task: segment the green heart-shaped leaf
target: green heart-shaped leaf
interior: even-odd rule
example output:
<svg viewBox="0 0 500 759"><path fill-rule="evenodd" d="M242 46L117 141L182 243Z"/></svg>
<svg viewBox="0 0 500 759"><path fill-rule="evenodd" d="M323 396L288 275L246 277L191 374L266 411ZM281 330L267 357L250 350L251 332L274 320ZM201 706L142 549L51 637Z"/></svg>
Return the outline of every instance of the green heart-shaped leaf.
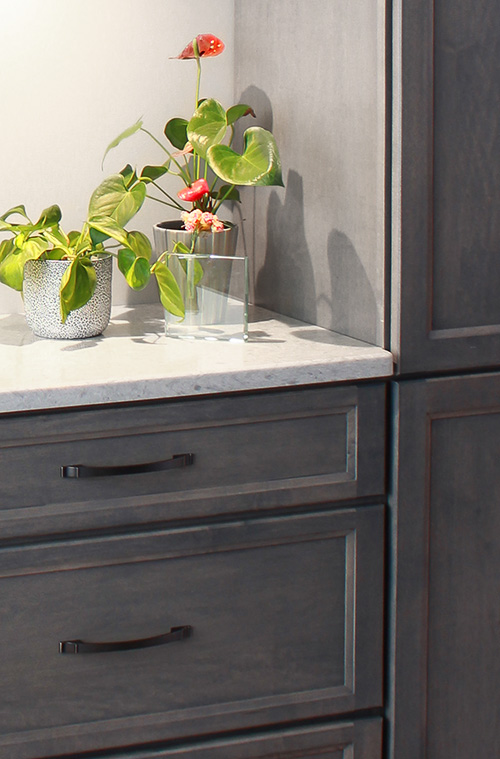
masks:
<svg viewBox="0 0 500 759"><path fill-rule="evenodd" d="M6 239L0 242L0 265L4 259L11 253L16 250L15 242L11 239Z"/></svg>
<svg viewBox="0 0 500 759"><path fill-rule="evenodd" d="M131 249L138 257L142 257L149 261L152 254L152 246L150 241L146 235L138 231L132 231L127 234L127 247Z"/></svg>
<svg viewBox="0 0 500 759"><path fill-rule="evenodd" d="M44 259L51 260L62 260L67 254L67 250L60 248L54 248L44 254Z"/></svg>
<svg viewBox="0 0 500 759"><path fill-rule="evenodd" d="M160 166L156 166L148 165L143 168L141 172L140 179L143 182L152 182L159 178L165 174L169 171L170 159L168 162Z"/></svg>
<svg viewBox="0 0 500 759"><path fill-rule="evenodd" d="M106 216L113 218L122 228L136 214L143 204L146 193L146 185L140 181L128 189L125 179L121 174L115 174L105 179L92 194L89 204L88 214L89 219Z"/></svg>
<svg viewBox="0 0 500 759"><path fill-rule="evenodd" d="M207 159L210 166L217 176L230 184L249 186L264 185L283 185L281 170L281 163L275 140L272 134L260 127L252 127L244 132L244 150L241 156L226 145L212 145L207 152Z"/></svg>
<svg viewBox="0 0 500 759"><path fill-rule="evenodd" d="M232 201L241 202L240 198L240 194L237 188L231 185L221 185L217 191L210 194L213 199L220 200L227 200Z"/></svg>
<svg viewBox="0 0 500 759"><path fill-rule="evenodd" d="M177 263L182 269L186 278L190 278L190 284L196 286L202 279L204 275L204 271L202 266L198 259L189 252L185 257L180 257L177 259ZM174 247L174 253L175 251L175 245Z"/></svg>
<svg viewBox="0 0 500 759"><path fill-rule="evenodd" d="M119 173L123 176L125 184L127 188L129 187L137 181L137 177L136 172L130 164L127 164Z"/></svg>
<svg viewBox="0 0 500 759"><path fill-rule="evenodd" d="M109 151L120 144L123 140L129 137L141 129L143 123L142 118L138 120L131 126L118 135L107 147L102 160L102 166Z"/></svg>
<svg viewBox="0 0 500 759"><path fill-rule="evenodd" d="M192 252L190 248L184 243L181 241L176 241L174 244L172 253L176 253L189 254Z"/></svg>
<svg viewBox="0 0 500 759"><path fill-rule="evenodd" d="M52 205L42 211L40 217L33 227L34 230L40 230L49 227L57 225L60 220L61 220L62 214L60 207L57 205Z"/></svg>
<svg viewBox="0 0 500 759"><path fill-rule="evenodd" d="M213 99L207 99L202 102L193 115L187 126L187 137L193 148L196 153L205 158L210 147L220 143L224 137L227 127L226 113L220 103Z"/></svg>
<svg viewBox="0 0 500 759"><path fill-rule="evenodd" d="M0 220L4 221L10 216L16 214L22 215L25 219L30 220L26 213L25 206L23 205L19 205L10 209L1 216L0 215Z"/></svg>
<svg viewBox="0 0 500 759"><path fill-rule="evenodd" d="M102 216L89 219L88 224L89 224L91 237L95 245L110 237L116 240L123 245L127 245L128 234L118 222L113 218L109 216ZM94 230L96 230L98 234L94 235Z"/></svg>
<svg viewBox="0 0 500 759"><path fill-rule="evenodd" d="M61 246L65 247L69 249L69 239L63 231L58 226L51 230L46 228L43 233L43 237L50 243L56 247Z"/></svg>
<svg viewBox="0 0 500 759"><path fill-rule="evenodd" d="M255 119L255 113L251 107L245 104L238 104L227 109L226 116L227 124L230 125L234 123L241 118L247 115L252 115Z"/></svg>
<svg viewBox="0 0 500 759"><path fill-rule="evenodd" d="M24 242L20 249L12 240L4 241L0 250L1 255L0 260L0 281L10 287L18 291L22 291L25 262L32 259L37 259L44 254L48 246L47 242L40 238L32 238ZM7 246L3 247L6 243L10 243L10 250L7 250Z"/></svg>
<svg viewBox="0 0 500 759"><path fill-rule="evenodd" d="M64 324L70 312L79 308L86 304L90 299L94 292L96 284L96 272L90 260L86 258L75 258L65 271L61 280L60 293L60 307L61 319Z"/></svg>
<svg viewBox="0 0 500 759"><path fill-rule="evenodd" d="M166 310L176 316L184 318L185 314L185 309L182 295L174 275L163 262L156 262L152 268L152 271L156 278L159 290L161 303Z"/></svg>
<svg viewBox="0 0 500 759"><path fill-rule="evenodd" d="M188 140L187 133L187 127L188 123L187 120L180 118L173 118L168 121L163 132L172 145L179 150L183 150Z"/></svg>
<svg viewBox="0 0 500 759"><path fill-rule="evenodd" d="M149 263L147 259L141 256L137 256L131 249L121 249L118 254L118 266L125 278L129 286L136 290L142 290L147 284L150 277L150 272Z"/></svg>

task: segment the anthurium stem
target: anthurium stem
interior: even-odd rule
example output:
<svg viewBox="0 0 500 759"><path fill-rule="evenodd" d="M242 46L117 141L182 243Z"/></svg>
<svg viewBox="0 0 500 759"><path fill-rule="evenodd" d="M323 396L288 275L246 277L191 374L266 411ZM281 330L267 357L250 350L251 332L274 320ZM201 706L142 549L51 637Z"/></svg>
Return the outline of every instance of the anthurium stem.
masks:
<svg viewBox="0 0 500 759"><path fill-rule="evenodd" d="M195 98L195 111L198 107L201 77L201 63L198 45L196 37L193 40L193 51L196 59L197 69L197 76Z"/></svg>
<svg viewBox="0 0 500 759"><path fill-rule="evenodd" d="M195 111L198 107L199 103L200 88L201 78L201 63L198 45L196 37L193 40L193 51L196 59L197 69L196 89L195 94ZM195 170L196 178L200 178L200 156L196 154L196 168Z"/></svg>
<svg viewBox="0 0 500 759"><path fill-rule="evenodd" d="M183 211L184 209L178 202L178 201L169 194L159 185L154 181L151 183L164 195L170 200L173 205L171 206Z"/></svg>
<svg viewBox="0 0 500 759"><path fill-rule="evenodd" d="M191 176L190 165L188 160L186 156L184 156L185 167L189 180L189 184L192 184L192 180L193 181Z"/></svg>
<svg viewBox="0 0 500 759"><path fill-rule="evenodd" d="M213 210L214 214L217 210L229 195L234 188L234 185L229 185L228 189L221 199L216 202L214 206Z"/></svg>
<svg viewBox="0 0 500 759"><path fill-rule="evenodd" d="M168 155L170 159L177 167L179 169L180 175L187 185L190 185L189 177L178 162L173 155L153 134L143 127L141 127L141 131L147 134L162 150Z"/></svg>
<svg viewBox="0 0 500 759"><path fill-rule="evenodd" d="M168 206L174 208L178 210L179 208L178 206L151 195L146 193L147 198L155 201Z"/></svg>

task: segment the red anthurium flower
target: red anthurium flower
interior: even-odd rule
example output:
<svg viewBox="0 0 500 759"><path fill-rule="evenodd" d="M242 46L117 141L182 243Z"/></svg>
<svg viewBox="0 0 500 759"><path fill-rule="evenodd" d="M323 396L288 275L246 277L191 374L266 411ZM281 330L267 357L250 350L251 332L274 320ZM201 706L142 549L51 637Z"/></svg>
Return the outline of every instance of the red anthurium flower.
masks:
<svg viewBox="0 0 500 759"><path fill-rule="evenodd" d="M205 179L198 179L190 186L182 189L177 194L180 199L185 201L192 202L199 200L206 194L210 192L210 189L208 183Z"/></svg>
<svg viewBox="0 0 500 759"><path fill-rule="evenodd" d="M224 42L212 34L201 34L196 36L196 40L198 49L199 57L211 57L216 56L222 53L225 47ZM176 58L181 59L192 59L197 57L195 54L193 46L193 41L191 41Z"/></svg>

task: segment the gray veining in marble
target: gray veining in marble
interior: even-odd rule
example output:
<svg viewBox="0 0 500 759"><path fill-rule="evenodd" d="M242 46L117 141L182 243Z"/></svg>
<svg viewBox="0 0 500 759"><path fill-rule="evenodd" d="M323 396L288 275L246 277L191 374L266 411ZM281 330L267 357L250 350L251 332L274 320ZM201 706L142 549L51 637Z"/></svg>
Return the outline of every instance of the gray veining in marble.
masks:
<svg viewBox="0 0 500 759"><path fill-rule="evenodd" d="M156 305L146 305L133 308L117 307L113 309L112 321L103 336L75 341L42 340L33 336L22 315L0 315L0 412L8 412L176 397L383 377L392 375L392 355L382 349L313 325L307 324L260 309L254 310L249 327L249 341L245 343L190 341L168 338L163 333L163 311Z"/></svg>

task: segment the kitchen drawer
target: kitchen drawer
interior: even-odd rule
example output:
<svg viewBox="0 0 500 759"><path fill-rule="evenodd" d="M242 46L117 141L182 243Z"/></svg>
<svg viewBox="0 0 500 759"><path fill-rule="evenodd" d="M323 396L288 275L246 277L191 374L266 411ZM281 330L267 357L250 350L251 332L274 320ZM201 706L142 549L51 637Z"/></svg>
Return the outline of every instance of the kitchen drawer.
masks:
<svg viewBox="0 0 500 759"><path fill-rule="evenodd" d="M284 730L263 735L229 738L150 752L118 755L115 759L317 759L321 757L328 759L382 759L382 719L360 719L352 722L342 722L332 725Z"/></svg>
<svg viewBox="0 0 500 759"><path fill-rule="evenodd" d="M223 732L336 714L382 705L383 506L368 506L354 509L240 521L95 539L50 542L0 550L0 588L3 624L0 633L0 653L2 664L2 696L0 700L0 757L26 759ZM153 647L86 653L84 644L76 654L74 640L126 645L127 641L141 641L187 625L190 636Z"/></svg>
<svg viewBox="0 0 500 759"><path fill-rule="evenodd" d="M351 386L184 401L168 401L156 404L4 417L0 423L0 532L5 538L17 534L61 532L135 522L146 523L204 515L377 495L384 493L384 385ZM161 471L147 471L149 465L162 461L190 464ZM66 474L92 475L87 477L61 477L61 466Z"/></svg>

